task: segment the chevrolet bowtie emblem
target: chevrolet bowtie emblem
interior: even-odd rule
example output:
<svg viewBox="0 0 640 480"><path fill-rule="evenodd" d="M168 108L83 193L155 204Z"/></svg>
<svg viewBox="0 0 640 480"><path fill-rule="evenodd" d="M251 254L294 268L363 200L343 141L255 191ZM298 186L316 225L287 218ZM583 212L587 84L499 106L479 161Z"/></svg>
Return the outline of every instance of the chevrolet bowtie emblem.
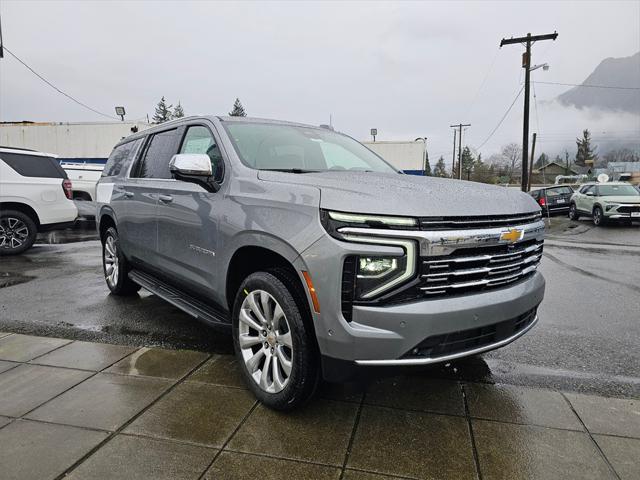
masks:
<svg viewBox="0 0 640 480"><path fill-rule="evenodd" d="M506 241L510 243L514 243L522 239L524 235L524 229L511 229L501 233L500 238L501 241Z"/></svg>

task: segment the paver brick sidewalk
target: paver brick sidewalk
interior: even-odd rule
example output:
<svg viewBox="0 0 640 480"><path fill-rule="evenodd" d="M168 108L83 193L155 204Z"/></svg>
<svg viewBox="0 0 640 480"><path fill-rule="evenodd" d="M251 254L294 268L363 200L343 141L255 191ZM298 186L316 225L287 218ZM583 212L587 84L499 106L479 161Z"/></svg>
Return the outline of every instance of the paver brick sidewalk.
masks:
<svg viewBox="0 0 640 480"><path fill-rule="evenodd" d="M640 401L573 394L549 390L439 380L417 375L380 379L363 388L350 385L323 386L317 399L305 408L285 415L259 406L240 379L238 367L232 357L199 352L129 347L0 333L0 477L4 479L229 479L262 478L377 480L398 478L413 479L640 479Z"/></svg>

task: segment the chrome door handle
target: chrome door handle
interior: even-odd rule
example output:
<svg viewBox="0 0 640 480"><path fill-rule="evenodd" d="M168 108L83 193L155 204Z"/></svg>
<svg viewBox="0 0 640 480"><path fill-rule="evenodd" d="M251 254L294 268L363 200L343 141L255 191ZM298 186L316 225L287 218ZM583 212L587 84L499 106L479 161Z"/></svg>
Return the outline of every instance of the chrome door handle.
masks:
<svg viewBox="0 0 640 480"><path fill-rule="evenodd" d="M173 201L173 197L169 195L159 195L159 200L165 203L169 203Z"/></svg>

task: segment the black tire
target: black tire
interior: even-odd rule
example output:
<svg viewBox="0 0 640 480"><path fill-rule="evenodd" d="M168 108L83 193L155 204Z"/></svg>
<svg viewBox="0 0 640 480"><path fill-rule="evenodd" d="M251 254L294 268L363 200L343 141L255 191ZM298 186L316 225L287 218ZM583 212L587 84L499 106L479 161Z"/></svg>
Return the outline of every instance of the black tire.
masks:
<svg viewBox="0 0 640 480"><path fill-rule="evenodd" d="M568 215L570 220L572 220L577 221L580 217L580 215L574 202L570 205L570 209Z"/></svg>
<svg viewBox="0 0 640 480"><path fill-rule="evenodd" d="M120 247L118 234L116 228L109 227L102 238L102 250L103 270L108 288L114 295L123 296L130 296L135 294L139 291L141 287L130 279L128 275L130 267ZM112 270L108 269L112 266Z"/></svg>
<svg viewBox="0 0 640 480"><path fill-rule="evenodd" d="M28 215L20 211L12 210L2 210L0 213L0 256L16 255L22 253L31 247L35 242L37 235L37 226L33 219Z"/></svg>
<svg viewBox="0 0 640 480"><path fill-rule="evenodd" d="M232 320L233 326L233 340L236 357L245 381L258 400L271 409L282 411L292 410L304 404L311 399L318 385L320 374L318 348L309 314L307 300L299 281L288 270L277 270L256 272L248 276L239 287L234 303ZM290 337L292 347L289 351L290 372L284 388L279 391L270 392L259 385L259 380L252 375L260 375L255 369L253 374L249 370L245 359L260 352L265 346L268 351L267 336L260 338L259 343L251 347L240 347L240 315L246 298L258 292L267 292L275 303L281 307ZM271 344L271 358L278 356ZM275 349L283 348L276 342L279 338L276 334ZM265 357L263 353L264 363L260 359L258 364L267 365ZM249 338L258 338L262 333L256 332L257 335ZM286 373L281 369L278 374ZM259 317L253 316L254 321ZM243 321L243 328L247 328ZM244 338L250 334L243 334Z"/></svg>
<svg viewBox="0 0 640 480"><path fill-rule="evenodd" d="M603 212L601 207L600 206L596 206L593 210L592 216L593 222L595 226L601 226L605 224L605 220Z"/></svg>

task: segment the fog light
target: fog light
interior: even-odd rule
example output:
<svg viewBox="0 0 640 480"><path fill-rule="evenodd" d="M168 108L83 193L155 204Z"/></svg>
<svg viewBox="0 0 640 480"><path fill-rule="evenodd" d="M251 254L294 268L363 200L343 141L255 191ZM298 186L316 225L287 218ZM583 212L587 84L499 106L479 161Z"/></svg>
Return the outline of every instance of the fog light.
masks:
<svg viewBox="0 0 640 480"><path fill-rule="evenodd" d="M362 278L369 277L378 277L392 272L398 268L398 264L397 259L393 258L371 257L361 257L359 263L358 277Z"/></svg>

